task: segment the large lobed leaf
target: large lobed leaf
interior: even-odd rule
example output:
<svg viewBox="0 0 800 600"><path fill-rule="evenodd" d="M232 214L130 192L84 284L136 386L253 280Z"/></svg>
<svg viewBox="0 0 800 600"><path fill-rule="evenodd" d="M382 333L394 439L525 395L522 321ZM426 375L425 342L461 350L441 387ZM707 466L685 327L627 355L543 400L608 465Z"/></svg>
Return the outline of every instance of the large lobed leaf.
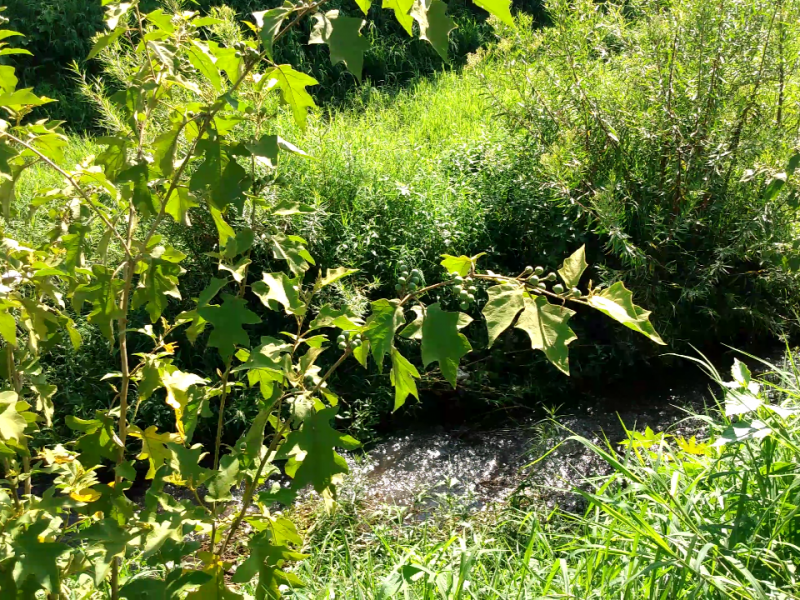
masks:
<svg viewBox="0 0 800 600"><path fill-rule="evenodd" d="M631 292L626 288L622 282L616 282L609 288L599 293L593 294L587 299L589 304L627 327L644 335L657 344L666 345L649 321L650 311L646 311L640 307L633 304Z"/></svg>

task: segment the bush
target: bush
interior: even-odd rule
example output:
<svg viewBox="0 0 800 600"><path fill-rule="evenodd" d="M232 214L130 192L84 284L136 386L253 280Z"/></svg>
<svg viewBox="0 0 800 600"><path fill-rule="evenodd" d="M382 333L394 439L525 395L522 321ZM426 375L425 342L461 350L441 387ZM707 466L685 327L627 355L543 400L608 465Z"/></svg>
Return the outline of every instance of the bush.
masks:
<svg viewBox="0 0 800 600"><path fill-rule="evenodd" d="M798 277L784 266L796 260L795 238L796 204L788 190L775 195L796 141L800 77L797 67L799 4L794 1L727 1L719 3L685 0L671 3L668 11L657 1L607 2L553 0L547 5L554 27L535 32L524 26L508 31L496 54L505 76L489 83L494 106L504 114L511 129L524 135L529 168L521 173L530 196L518 199L514 214L522 217L501 227L510 234L532 224L526 214L549 202L567 213L580 227L592 230L595 250L608 253L600 278L607 282L623 277L647 298L671 340L731 339L745 331L759 333L785 330L798 290Z"/></svg>

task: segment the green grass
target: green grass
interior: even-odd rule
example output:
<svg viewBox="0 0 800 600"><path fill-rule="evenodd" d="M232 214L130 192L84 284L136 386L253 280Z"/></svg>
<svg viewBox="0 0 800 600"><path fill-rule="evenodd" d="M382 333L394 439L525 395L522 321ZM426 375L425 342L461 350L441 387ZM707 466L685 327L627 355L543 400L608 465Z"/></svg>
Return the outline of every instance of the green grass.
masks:
<svg viewBox="0 0 800 600"><path fill-rule="evenodd" d="M322 510L307 520L311 525L306 544L313 555L295 568L309 586L292 592L296 598L532 599L537 598L633 599L732 598L798 598L800 587L795 572L800 553L799 509L800 483L799 371L792 362L786 367L768 365L770 372L755 385L742 379L729 385L717 408L693 417L708 428L708 439L687 440L662 432L630 432L621 447L599 447L582 438L575 438L605 460L611 468L611 475L585 482L580 492L589 507L583 514L521 510L510 505L471 515L458 501L435 512L427 522L417 521L412 509L370 505L356 498L326 515ZM725 380L708 362L698 361L718 384ZM747 427L760 420L763 437ZM754 411L740 408L742 401Z"/></svg>

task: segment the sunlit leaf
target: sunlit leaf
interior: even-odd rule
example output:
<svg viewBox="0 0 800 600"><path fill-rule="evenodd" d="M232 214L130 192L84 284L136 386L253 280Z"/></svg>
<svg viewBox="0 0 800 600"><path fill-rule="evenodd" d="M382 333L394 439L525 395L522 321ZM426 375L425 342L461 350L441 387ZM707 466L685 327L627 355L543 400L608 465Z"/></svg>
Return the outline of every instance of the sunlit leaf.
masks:
<svg viewBox="0 0 800 600"><path fill-rule="evenodd" d="M429 41L435 50L445 62L449 62L448 53L450 32L457 27L455 22L446 15L447 4L439 0L415 0L411 9L410 14L418 23L420 34L420 38Z"/></svg>
<svg viewBox="0 0 800 600"><path fill-rule="evenodd" d="M533 297L525 296L524 301L525 308L518 318L515 327L527 333L530 338L533 350L543 350L549 361L565 374L569 375L569 356L568 345L578 338L568 325L568 320L575 312L563 306L550 304L544 296L537 296Z"/></svg>
<svg viewBox="0 0 800 600"><path fill-rule="evenodd" d="M347 67L360 83L363 66L364 53L369 49L369 41L359 32L366 22L359 18L341 16L338 10L332 10L325 13L318 13L314 15L316 21L309 40L309 44L327 44L329 48L331 63L335 65L339 62L343 62Z"/></svg>
<svg viewBox="0 0 800 600"><path fill-rule="evenodd" d="M455 388L457 383L458 367L461 358L470 352L472 348L466 337L459 332L460 313L443 311L438 303L428 306L424 319L422 329L422 357L423 363L426 367L432 363L437 362L442 373L446 380Z"/></svg>
<svg viewBox="0 0 800 600"><path fill-rule="evenodd" d="M598 294L592 294L588 299L589 304L627 327L644 335L658 344L665 345L663 341L649 321L650 312L643 309L633 304L631 291L627 290L622 282L616 282L609 288L604 290Z"/></svg>
<svg viewBox="0 0 800 600"><path fill-rule="evenodd" d="M523 296L524 290L522 286L517 284L502 284L487 288L487 294L489 298L483 310L488 332L488 344L490 348L499 336L510 327L524 306Z"/></svg>
<svg viewBox="0 0 800 600"><path fill-rule="evenodd" d="M585 259L585 246L584 245L564 261L558 272L564 282L569 289L579 285L582 274L588 266Z"/></svg>
<svg viewBox="0 0 800 600"><path fill-rule="evenodd" d="M420 374L416 368L394 348L391 349L392 368L390 375L391 384L395 387L395 401L393 411L397 411L405 402L408 396L412 395L419 400L419 397L415 380L420 378Z"/></svg>

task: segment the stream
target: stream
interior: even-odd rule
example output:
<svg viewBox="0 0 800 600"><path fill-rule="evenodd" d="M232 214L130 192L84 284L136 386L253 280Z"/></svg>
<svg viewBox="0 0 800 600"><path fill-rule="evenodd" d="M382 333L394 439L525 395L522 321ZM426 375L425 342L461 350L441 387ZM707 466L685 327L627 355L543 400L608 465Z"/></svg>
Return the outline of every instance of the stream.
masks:
<svg viewBox="0 0 800 600"><path fill-rule="evenodd" d="M703 436L703 424L690 416L712 403L711 384L692 364L644 384L613 387L600 396L584 398L556 412L552 420L544 413L500 427L477 429L467 424L449 428L438 426L395 433L366 451L346 454L351 471L339 491L342 500L357 500L374 509L393 505L411 508L417 519L424 520L442 505L457 503L471 511L487 509L493 504L505 503L513 493L524 495L528 500L571 511L580 510L583 505L581 496L571 491L586 478L606 474L609 470L605 462L578 441L562 442L573 435L579 435L602 447L608 442L615 446L626 437L623 426L641 431L647 427L685 437ZM556 450L531 467L525 468L557 446Z"/></svg>

